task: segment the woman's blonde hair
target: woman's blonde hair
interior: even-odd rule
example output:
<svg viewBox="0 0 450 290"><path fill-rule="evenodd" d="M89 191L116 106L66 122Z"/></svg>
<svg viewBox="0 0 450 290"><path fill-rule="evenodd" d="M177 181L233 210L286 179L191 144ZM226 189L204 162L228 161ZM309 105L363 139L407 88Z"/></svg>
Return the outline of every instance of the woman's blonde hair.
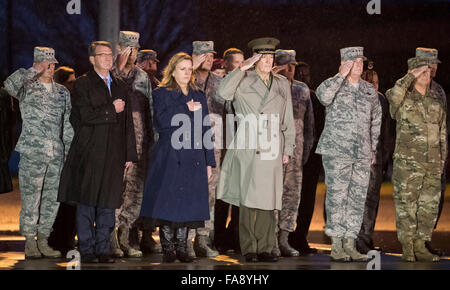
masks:
<svg viewBox="0 0 450 290"><path fill-rule="evenodd" d="M157 86L161 87L165 87L170 90L180 90L180 88L178 84L173 76L173 72L175 71L176 67L181 61L186 60L190 60L192 63L192 58L189 54L182 52L178 52L180 53L175 54L170 60L168 64L165 68L163 72L163 78L159 85ZM195 82L195 76L193 72L192 73L191 78L188 84L189 88L196 89Z"/></svg>

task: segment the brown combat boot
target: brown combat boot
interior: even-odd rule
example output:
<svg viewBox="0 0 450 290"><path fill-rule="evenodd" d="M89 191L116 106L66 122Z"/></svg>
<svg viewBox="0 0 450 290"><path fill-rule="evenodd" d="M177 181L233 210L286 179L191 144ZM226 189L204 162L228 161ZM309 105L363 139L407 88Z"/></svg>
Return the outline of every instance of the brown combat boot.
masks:
<svg viewBox="0 0 450 290"><path fill-rule="evenodd" d="M412 240L408 240L401 243L402 245L402 252L403 252L402 256L402 260L408 262L415 262L416 260L414 253L414 245Z"/></svg>
<svg viewBox="0 0 450 290"><path fill-rule="evenodd" d="M440 261L440 257L429 252L429 251L425 246L425 241L423 240L415 240L414 243L414 253L418 261L429 262L436 262Z"/></svg>

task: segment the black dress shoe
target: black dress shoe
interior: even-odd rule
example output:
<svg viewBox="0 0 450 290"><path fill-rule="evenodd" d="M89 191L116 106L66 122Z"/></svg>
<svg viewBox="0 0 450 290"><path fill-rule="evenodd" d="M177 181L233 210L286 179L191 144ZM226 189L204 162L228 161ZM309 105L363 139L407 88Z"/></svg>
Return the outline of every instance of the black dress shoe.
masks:
<svg viewBox="0 0 450 290"><path fill-rule="evenodd" d="M98 259L99 263L115 263L115 259L110 255L104 254L100 255L99 254Z"/></svg>
<svg viewBox="0 0 450 290"><path fill-rule="evenodd" d="M264 262L276 262L278 261L278 257L270 253L265 252L257 255L259 261Z"/></svg>
<svg viewBox="0 0 450 290"><path fill-rule="evenodd" d="M249 254L245 254L245 258L246 262L248 262L253 263L258 262L258 257L256 253L247 253Z"/></svg>
<svg viewBox="0 0 450 290"><path fill-rule="evenodd" d="M81 263L87 263L85 264L92 263L98 263L99 261L97 257L93 254L88 254L86 255L82 255L81 258Z"/></svg>

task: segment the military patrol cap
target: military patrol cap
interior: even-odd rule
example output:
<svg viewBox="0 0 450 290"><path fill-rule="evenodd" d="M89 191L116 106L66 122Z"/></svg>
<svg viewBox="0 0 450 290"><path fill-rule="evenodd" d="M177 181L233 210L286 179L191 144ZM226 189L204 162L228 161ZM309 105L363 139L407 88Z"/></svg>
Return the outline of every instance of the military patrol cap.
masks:
<svg viewBox="0 0 450 290"><path fill-rule="evenodd" d="M431 63L441 63L441 62L438 58L438 50L433 48L425 48L420 47L416 48L416 57L424 58L428 59Z"/></svg>
<svg viewBox="0 0 450 290"><path fill-rule="evenodd" d="M362 47L348 47L340 49L341 61L354 60L358 58L363 58L364 60L368 60L367 59L363 54L364 48Z"/></svg>
<svg viewBox="0 0 450 290"><path fill-rule="evenodd" d="M152 60L159 63L160 62L157 58L157 54L156 51L150 49L146 49L144 50L140 50L137 55L137 62L142 62L148 60Z"/></svg>
<svg viewBox="0 0 450 290"><path fill-rule="evenodd" d="M140 48L139 41L140 34L138 32L128 31L120 31L119 38L119 45L123 47L128 47L128 46L132 47L136 47Z"/></svg>
<svg viewBox="0 0 450 290"><path fill-rule="evenodd" d="M420 67L425 66L430 64L430 60L426 58L418 57L415 57L408 59L408 69L411 70Z"/></svg>
<svg viewBox="0 0 450 290"><path fill-rule="evenodd" d="M277 65L281 65L290 64L297 65L297 61L295 59L296 55L296 51L294 50L285 50L279 49L275 51L275 62Z"/></svg>
<svg viewBox="0 0 450 290"><path fill-rule="evenodd" d="M37 63L44 61L47 61L51 63L58 63L58 62L55 57L55 52L53 48L45 47L35 47L34 50L34 62Z"/></svg>
<svg viewBox="0 0 450 290"><path fill-rule="evenodd" d="M193 47L193 54L199 55L207 53L212 53L216 54L218 52L214 51L214 42L212 41L195 41L192 43Z"/></svg>
<svg viewBox="0 0 450 290"><path fill-rule="evenodd" d="M248 47L252 49L253 52L261 54L275 54L276 47L280 42L278 39L269 37L264 37L266 38L258 38L253 40L248 43Z"/></svg>

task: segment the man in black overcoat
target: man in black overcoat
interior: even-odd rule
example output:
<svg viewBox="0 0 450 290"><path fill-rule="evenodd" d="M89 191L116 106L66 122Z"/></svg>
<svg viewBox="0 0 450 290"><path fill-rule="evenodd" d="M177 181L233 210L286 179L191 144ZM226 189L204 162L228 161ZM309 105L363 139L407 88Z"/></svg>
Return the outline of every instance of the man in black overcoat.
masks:
<svg viewBox="0 0 450 290"><path fill-rule="evenodd" d="M136 145L130 101L126 85L121 81L112 77L109 72L113 64L113 55L111 43L103 41L96 41L89 46L89 59L93 67L88 73L80 77L75 81L73 93L71 97L72 109L70 120L74 129L75 133L69 153L62 172L59 191L58 202L77 203L77 232L82 263L96 262L107 263L115 262L109 254L110 246L110 234L114 227L115 221L115 209L121 206L124 187L123 176L124 169L137 161Z"/></svg>

